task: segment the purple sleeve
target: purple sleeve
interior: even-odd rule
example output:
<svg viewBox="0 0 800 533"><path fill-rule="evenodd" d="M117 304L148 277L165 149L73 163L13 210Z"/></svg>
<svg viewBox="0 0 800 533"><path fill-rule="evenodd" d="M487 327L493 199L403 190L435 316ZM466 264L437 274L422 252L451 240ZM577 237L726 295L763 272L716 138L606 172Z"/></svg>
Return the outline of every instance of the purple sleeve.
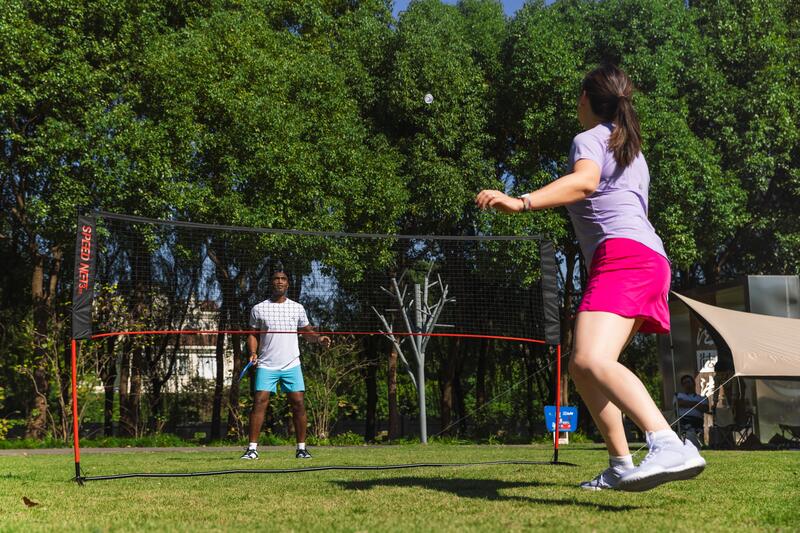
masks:
<svg viewBox="0 0 800 533"><path fill-rule="evenodd" d="M574 155L573 160L573 165L582 159L587 159L595 162L602 171L607 150L605 143L600 139L592 135L584 133L576 136L573 141L573 151Z"/></svg>

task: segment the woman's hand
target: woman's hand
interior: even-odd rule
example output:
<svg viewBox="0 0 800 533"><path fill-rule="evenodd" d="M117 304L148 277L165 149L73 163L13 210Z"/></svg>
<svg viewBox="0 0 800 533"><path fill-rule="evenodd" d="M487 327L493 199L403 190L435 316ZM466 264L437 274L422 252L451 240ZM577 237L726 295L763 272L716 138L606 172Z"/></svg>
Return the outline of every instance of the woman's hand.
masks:
<svg viewBox="0 0 800 533"><path fill-rule="evenodd" d="M477 196L475 200L477 206L481 209L493 208L499 211L507 213L512 213L521 212L524 207L524 201L518 198L513 198L500 191L494 190L482 190Z"/></svg>

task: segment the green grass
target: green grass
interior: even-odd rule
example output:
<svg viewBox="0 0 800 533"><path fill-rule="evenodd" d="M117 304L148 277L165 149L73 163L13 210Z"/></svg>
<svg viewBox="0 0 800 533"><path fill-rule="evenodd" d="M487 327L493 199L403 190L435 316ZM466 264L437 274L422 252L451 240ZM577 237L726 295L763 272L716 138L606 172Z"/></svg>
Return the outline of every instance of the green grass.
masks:
<svg viewBox="0 0 800 533"><path fill-rule="evenodd" d="M800 527L800 452L705 452L709 467L698 479L665 485L647 493L587 492L576 488L577 482L594 476L606 464L606 451L595 445L571 445L562 450L562 460L575 462L579 467L517 465L432 468L386 471L334 471L271 475L255 474L175 479L136 479L88 482L83 488L71 482L72 464L70 455L0 456L0 531L68 530L91 531L207 531L211 530L320 531L501 531L505 530L622 531L794 531ZM264 448L259 462L240 462L237 453L220 450L115 453L107 452L84 453L82 461L86 475L144 471L187 471L244 468L282 468L330 464L355 465L421 462L466 462L511 459L548 460L551 452L544 446L452 446L437 444L426 446L314 448L315 459L298 464L289 448ZM23 496L40 504L30 509L23 504Z"/></svg>

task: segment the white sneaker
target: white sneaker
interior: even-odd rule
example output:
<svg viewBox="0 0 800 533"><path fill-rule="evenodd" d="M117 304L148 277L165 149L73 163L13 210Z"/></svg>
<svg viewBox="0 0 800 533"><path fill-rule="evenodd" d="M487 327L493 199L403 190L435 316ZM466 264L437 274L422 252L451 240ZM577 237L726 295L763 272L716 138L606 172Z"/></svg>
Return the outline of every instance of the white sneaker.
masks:
<svg viewBox="0 0 800 533"><path fill-rule="evenodd" d="M638 492L648 490L667 482L693 478L702 472L705 467L706 463L697 450L690 442L683 443L679 440L666 442L653 441L649 434L647 438L650 451L639 466L622 474L616 486L618 490Z"/></svg>
<svg viewBox="0 0 800 533"><path fill-rule="evenodd" d="M256 460L259 456L258 452L254 449L250 448L248 448L240 458L241 459L252 460Z"/></svg>
<svg viewBox="0 0 800 533"><path fill-rule="evenodd" d="M595 490L593 491L615 489L622 474L629 471L610 466L590 481L586 481L580 484L580 488L587 490Z"/></svg>

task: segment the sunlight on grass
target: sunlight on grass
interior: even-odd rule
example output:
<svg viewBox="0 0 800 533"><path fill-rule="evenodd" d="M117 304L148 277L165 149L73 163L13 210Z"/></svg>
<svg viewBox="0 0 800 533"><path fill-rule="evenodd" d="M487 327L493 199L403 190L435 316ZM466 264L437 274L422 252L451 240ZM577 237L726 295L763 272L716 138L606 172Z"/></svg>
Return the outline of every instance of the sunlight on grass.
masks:
<svg viewBox="0 0 800 533"><path fill-rule="evenodd" d="M561 458L579 466L505 465L378 471L330 471L289 474L254 474L172 479L135 479L88 482L83 488L70 481L72 467L70 455L0 456L0 530L155 530L159 531L241 529L353 531L419 530L514 530L554 528L569 530L791 530L800 525L800 504L797 497L800 455L795 452L705 452L709 466L697 480L669 484L647 493L587 492L576 488L577 483L596 474L605 465L605 451L595 445L565 448ZM552 451L540 446L427 446L314 448L314 460L299 463L289 448L265 448L258 462L239 461L238 453L211 449L190 452L88 453L82 458L87 475L132 472L179 472L252 468L285 468L330 465L372 465L429 462L474 462L504 460L548 460ZM27 507L22 497L35 504Z"/></svg>

